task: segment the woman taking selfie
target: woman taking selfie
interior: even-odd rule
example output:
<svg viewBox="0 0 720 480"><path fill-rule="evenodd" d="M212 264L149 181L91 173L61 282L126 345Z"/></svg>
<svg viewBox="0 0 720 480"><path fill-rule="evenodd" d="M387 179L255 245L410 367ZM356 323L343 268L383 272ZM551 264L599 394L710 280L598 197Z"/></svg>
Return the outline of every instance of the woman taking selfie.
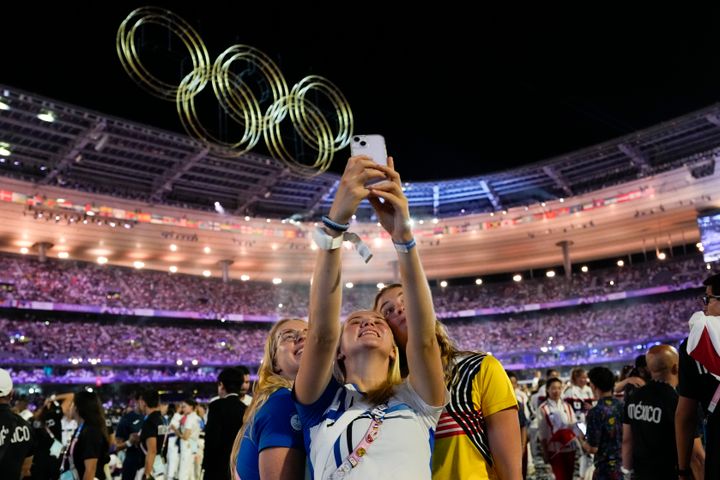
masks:
<svg viewBox="0 0 720 480"><path fill-rule="evenodd" d="M331 210L314 236L319 248L311 289L308 335L294 389L294 395L305 433L311 470L314 479L347 478L408 480L431 479L430 466L432 435L446 398L440 351L434 332L435 317L430 292L410 229L408 204L391 158L387 167L372 162L368 157L356 156L350 158L340 182ZM350 314L342 326L339 321L341 309L341 237L361 200L368 197L396 246L401 277L406 288L408 335L406 353L411 373L404 382L399 373L399 356L389 324L375 311L358 311ZM372 180L386 181L365 187Z"/></svg>

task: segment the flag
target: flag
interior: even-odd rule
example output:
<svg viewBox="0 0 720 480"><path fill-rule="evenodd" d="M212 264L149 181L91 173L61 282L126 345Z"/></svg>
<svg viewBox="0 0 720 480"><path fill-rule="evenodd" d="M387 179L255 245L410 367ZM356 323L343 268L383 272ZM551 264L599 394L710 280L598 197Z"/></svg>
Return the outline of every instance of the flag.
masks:
<svg viewBox="0 0 720 480"><path fill-rule="evenodd" d="M690 329L690 333L687 344L687 351L690 356L702 365L711 373L720 380L720 317L714 316L707 316L702 312L696 312L689 321Z"/></svg>

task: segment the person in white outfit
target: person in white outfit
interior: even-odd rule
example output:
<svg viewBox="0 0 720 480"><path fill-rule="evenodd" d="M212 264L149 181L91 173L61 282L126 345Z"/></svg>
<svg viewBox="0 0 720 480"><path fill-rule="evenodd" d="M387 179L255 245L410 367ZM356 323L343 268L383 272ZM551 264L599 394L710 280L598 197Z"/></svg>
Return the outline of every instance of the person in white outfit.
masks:
<svg viewBox="0 0 720 480"><path fill-rule="evenodd" d="M183 415L180 421L180 425L178 437L180 444L180 458L178 480L195 480L195 463L198 450L198 444L200 433L200 417L194 412L197 405L194 399L186 399L181 404L181 411Z"/></svg>
<svg viewBox="0 0 720 480"><path fill-rule="evenodd" d="M562 381L557 378L550 378L546 384L548 397L538 408L538 417L539 437L541 441L543 455L545 462L551 465L556 480L572 480L574 469L575 452L577 447L575 439L576 435L573 428L576 424L576 419L572 407L561 398L563 388Z"/></svg>
<svg viewBox="0 0 720 480"><path fill-rule="evenodd" d="M180 421L182 417L182 413L179 406L171 418L168 432L167 445L167 457L166 472L167 480L177 480L178 476L179 460L179 446L178 433L180 426Z"/></svg>
<svg viewBox="0 0 720 480"><path fill-rule="evenodd" d="M594 397L593 392L588 383L589 382L587 372L582 368L578 367L573 369L571 373L570 384L565 389L563 393L563 399L570 405L576 417L578 423L585 423L585 418L588 411L593 407ZM592 456L585 452L581 451L577 467L577 476L584 479L588 469L593 463Z"/></svg>

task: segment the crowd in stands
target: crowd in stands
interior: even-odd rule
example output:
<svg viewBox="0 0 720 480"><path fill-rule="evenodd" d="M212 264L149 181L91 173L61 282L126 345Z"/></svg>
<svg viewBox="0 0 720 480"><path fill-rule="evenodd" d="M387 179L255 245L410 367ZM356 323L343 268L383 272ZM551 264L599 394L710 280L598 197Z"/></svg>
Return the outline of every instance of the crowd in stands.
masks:
<svg viewBox="0 0 720 480"><path fill-rule="evenodd" d="M86 321L35 321L31 319L0 318L0 332L4 332L0 350L0 362L87 366L91 358L100 366L118 365L173 366L180 360L185 366L204 366L242 364L259 365L264 343L270 324L238 324L229 322L220 326L197 323L188 326ZM683 295L669 300L653 297L640 301L610 302L573 308L549 310L468 320L447 320L446 324L450 335L462 350L488 350L501 359L509 359L514 355L529 353L542 357L543 353L561 352L579 364L592 355L603 360L618 353L617 349L603 350L626 341L630 343L678 339L688 334L687 321L693 313L701 308L699 300L693 296Z"/></svg>
<svg viewBox="0 0 720 480"><path fill-rule="evenodd" d="M221 279L99 265L91 263L50 259L43 263L32 257L0 255L0 301L15 300L103 306L112 309L148 308L158 310L189 311L219 315L230 313L281 316L306 316L309 284L275 284L232 280L224 284ZM668 285L679 290L698 285L705 272L701 255L693 255L670 261L647 262L638 265L575 274L569 282L561 276L516 282L486 283L482 285L433 287L433 295L438 315L442 317L452 316L459 311L495 307L513 311L524 305L581 297L586 300L616 292ZM347 312L368 308L377 292L376 285L345 289L343 306Z"/></svg>
<svg viewBox="0 0 720 480"><path fill-rule="evenodd" d="M184 382L203 382L211 383L215 382L221 368L209 367L199 368L195 367L167 368L69 368L62 371L28 367L16 367L6 367L17 384L42 384L46 383L67 384L102 384L125 383L161 383Z"/></svg>

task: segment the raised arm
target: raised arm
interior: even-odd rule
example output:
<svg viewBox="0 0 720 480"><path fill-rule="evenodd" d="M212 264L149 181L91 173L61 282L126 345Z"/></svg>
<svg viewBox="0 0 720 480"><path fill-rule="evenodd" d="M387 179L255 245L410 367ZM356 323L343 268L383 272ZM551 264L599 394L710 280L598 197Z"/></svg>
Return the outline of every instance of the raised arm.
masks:
<svg viewBox="0 0 720 480"><path fill-rule="evenodd" d="M307 405L318 400L330 381L340 332L341 292L341 248L331 250L319 249L314 270L310 294L308 331L299 370L294 384L295 396L300 403ZM365 185L370 180L386 177L384 172L377 169L377 165L366 156L356 156L349 159L335 195L334 201L328 216L334 223L347 224L356 210L359 204L369 193ZM335 238L341 236L342 232L322 226L324 232Z"/></svg>
<svg viewBox="0 0 720 480"><path fill-rule="evenodd" d="M436 319L429 287L420 259L417 247L411 247L404 253L398 252L398 263L402 282L408 335L406 350L409 372L409 381L413 388L427 404L434 406L444 405L446 390L440 351L435 332ZM408 245L413 239L411 228L408 201L402 190L400 175L394 169L393 159L389 157L386 175L390 181L380 183L371 186L369 199L375 210L381 223L391 236L394 243Z"/></svg>

